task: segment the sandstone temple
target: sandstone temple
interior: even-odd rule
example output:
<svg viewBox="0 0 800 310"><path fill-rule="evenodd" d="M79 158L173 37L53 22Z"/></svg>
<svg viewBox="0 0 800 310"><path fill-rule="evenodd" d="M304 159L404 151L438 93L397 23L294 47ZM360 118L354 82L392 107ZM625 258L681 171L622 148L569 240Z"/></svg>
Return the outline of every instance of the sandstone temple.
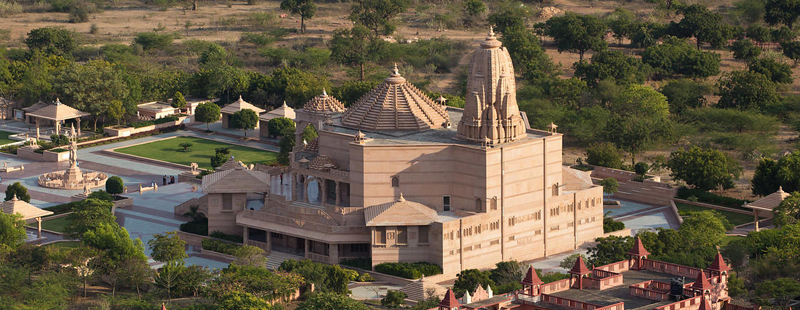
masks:
<svg viewBox="0 0 800 310"><path fill-rule="evenodd" d="M221 171L203 178L203 189L207 195L200 199L201 210L209 217L209 230L243 235L245 243L273 251L291 252L316 261L334 263L350 258L370 258L373 266L385 262L409 262L426 261L441 266L447 278L465 269L492 267L496 262L512 260L525 261L572 250L603 235L602 187L593 185L588 174L562 166L562 136L552 126L545 130L531 129L526 116L517 106L513 66L508 52L491 31L473 54L469 70L467 104L463 109L444 106L444 99L433 100L407 81L395 67L384 81L347 109L335 97L322 93L296 112L296 143L289 166L266 169L230 165L229 172ZM301 134L308 125L318 131L318 138L305 142Z"/></svg>

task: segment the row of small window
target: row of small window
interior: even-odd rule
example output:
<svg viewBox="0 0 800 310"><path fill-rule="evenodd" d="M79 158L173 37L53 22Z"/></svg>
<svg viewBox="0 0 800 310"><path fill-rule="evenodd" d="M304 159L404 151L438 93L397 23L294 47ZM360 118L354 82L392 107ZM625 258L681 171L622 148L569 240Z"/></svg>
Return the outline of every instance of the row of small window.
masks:
<svg viewBox="0 0 800 310"><path fill-rule="evenodd" d="M596 217L590 217L592 218L581 219L578 224L581 224L594 222L596 221Z"/></svg>
<svg viewBox="0 0 800 310"><path fill-rule="evenodd" d="M449 240L453 240L462 236L470 236L474 234L472 233L478 234L482 233L482 231L487 229L491 231L491 230L495 230L500 228L499 224L499 220L488 224L481 224L471 227L463 228L461 232L456 231L452 231L444 233L444 239Z"/></svg>
<svg viewBox="0 0 800 310"><path fill-rule="evenodd" d="M376 227L375 232L375 244L386 244L387 240L391 240L396 239L395 243L403 245L408 244L408 227L404 226L399 226L393 231L387 231L386 227ZM417 226L418 232L418 237L417 239L418 243L425 244L429 242L429 226Z"/></svg>
<svg viewBox="0 0 800 310"><path fill-rule="evenodd" d="M478 250L482 248L482 244L480 243L469 246L463 248L463 252L468 252L474 250ZM499 245L500 241L499 239L495 239L497 240L490 241L489 244L490 248L492 246ZM460 253L461 253L461 249L456 249L454 250L450 250L449 255L454 255Z"/></svg>

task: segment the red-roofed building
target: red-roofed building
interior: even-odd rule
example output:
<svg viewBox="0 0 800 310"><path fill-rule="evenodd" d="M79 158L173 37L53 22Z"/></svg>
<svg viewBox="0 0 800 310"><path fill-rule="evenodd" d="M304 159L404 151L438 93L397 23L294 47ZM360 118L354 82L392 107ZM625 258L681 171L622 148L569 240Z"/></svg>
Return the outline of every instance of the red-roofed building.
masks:
<svg viewBox="0 0 800 310"><path fill-rule="evenodd" d="M573 267L569 272L572 276L572 278L577 278L577 281L573 285L577 285L577 289L583 289L583 277L588 276L592 273L586 266L582 256L578 256L578 258L575 263Z"/></svg>
<svg viewBox="0 0 800 310"><path fill-rule="evenodd" d="M523 288L523 292L532 295L536 295L540 294L540 285L545 283L538 276L534 268L530 266L525 277L520 283L522 284Z"/></svg>
<svg viewBox="0 0 800 310"><path fill-rule="evenodd" d="M730 267L726 265L722 256L721 253L718 252L714 260L711 265L707 268L709 271L716 272L718 276L719 275L723 273L727 273L730 269Z"/></svg>
<svg viewBox="0 0 800 310"><path fill-rule="evenodd" d="M460 308L461 304L455 296L454 292L450 289L448 289L440 303L438 309L441 310L457 310Z"/></svg>
<svg viewBox="0 0 800 310"><path fill-rule="evenodd" d="M694 283L693 283L691 288L696 291L700 294L705 294L710 291L713 287L713 286L709 281L704 271L700 271L702 272L699 272L698 276Z"/></svg>
<svg viewBox="0 0 800 310"><path fill-rule="evenodd" d="M627 252L627 254L633 262L633 266L630 267L633 269L642 269L641 263L642 259L647 258L651 253L645 249L641 239L637 236L635 243L632 249Z"/></svg>

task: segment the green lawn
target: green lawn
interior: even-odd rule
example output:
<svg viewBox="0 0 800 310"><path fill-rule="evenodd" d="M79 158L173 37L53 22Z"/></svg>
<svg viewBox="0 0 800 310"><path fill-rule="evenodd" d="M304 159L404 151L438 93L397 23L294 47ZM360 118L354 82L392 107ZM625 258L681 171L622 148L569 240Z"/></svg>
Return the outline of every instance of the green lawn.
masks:
<svg viewBox="0 0 800 310"><path fill-rule="evenodd" d="M15 142L19 142L17 140L13 140L9 139L9 136L15 134L15 133L4 131L0 131L0 145L3 145Z"/></svg>
<svg viewBox="0 0 800 310"><path fill-rule="evenodd" d="M54 219L49 220L45 218L42 222L42 228L45 229L58 232L64 232L65 228L69 225L69 221L68 221L66 216L58 218Z"/></svg>
<svg viewBox="0 0 800 310"><path fill-rule="evenodd" d="M723 247L727 245L731 242L745 237L741 236L727 236L721 241L723 242L719 245L722 247Z"/></svg>
<svg viewBox="0 0 800 310"><path fill-rule="evenodd" d="M754 218L752 215L744 214L721 210L712 209L678 202L675 202L677 208L681 216L685 216L689 212L712 210L718 212L727 218L730 223L736 226L741 225L747 223L753 222Z"/></svg>
<svg viewBox="0 0 800 310"><path fill-rule="evenodd" d="M229 148L232 156L246 164L254 163L260 163L265 164L274 163L278 154L274 152L229 144L200 138L188 137L178 137L117 149L116 151L122 153L175 163L189 166L193 162L198 163L200 168L211 169L210 159L214 154L216 148L225 147ZM183 152L183 148L178 145L182 143L192 143L191 152Z"/></svg>

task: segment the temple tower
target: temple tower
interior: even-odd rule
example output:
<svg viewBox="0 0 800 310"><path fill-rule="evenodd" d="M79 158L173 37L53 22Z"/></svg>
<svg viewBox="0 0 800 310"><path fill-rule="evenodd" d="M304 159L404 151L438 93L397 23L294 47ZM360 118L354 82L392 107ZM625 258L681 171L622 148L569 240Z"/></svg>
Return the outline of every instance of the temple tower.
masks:
<svg viewBox="0 0 800 310"><path fill-rule="evenodd" d="M490 29L489 34L473 54L468 75L466 101L463 115L458 125L458 137L470 141L491 144L499 144L516 140L525 136L526 127L520 114L516 100L515 79L513 66L509 53L496 38L494 32Z"/></svg>

